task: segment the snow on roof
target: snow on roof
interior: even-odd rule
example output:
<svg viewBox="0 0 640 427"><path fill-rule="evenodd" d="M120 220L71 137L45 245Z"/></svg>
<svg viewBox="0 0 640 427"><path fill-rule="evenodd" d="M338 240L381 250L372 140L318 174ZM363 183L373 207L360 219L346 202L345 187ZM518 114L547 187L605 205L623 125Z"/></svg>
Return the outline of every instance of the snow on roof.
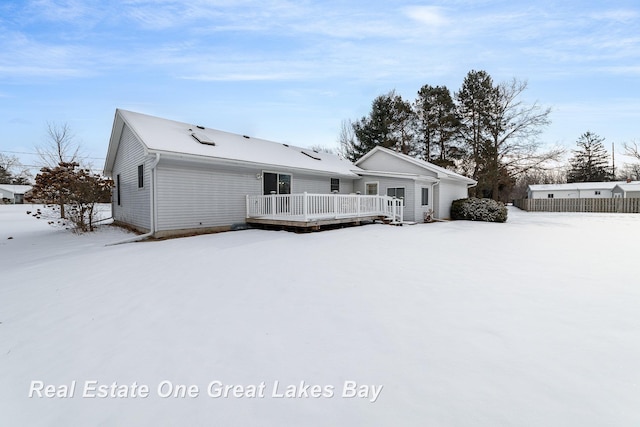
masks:
<svg viewBox="0 0 640 427"><path fill-rule="evenodd" d="M0 189L10 192L14 194L24 194L33 188L31 185L26 185L4 184L0 184Z"/></svg>
<svg viewBox="0 0 640 427"><path fill-rule="evenodd" d="M529 189L532 191L546 191L581 190L612 190L617 185L625 183L627 181L613 181L609 182L586 182L576 183L554 184L541 184L529 185Z"/></svg>
<svg viewBox="0 0 640 427"><path fill-rule="evenodd" d="M449 178L464 181L469 184L476 184L475 180L428 162L379 146L377 146L354 163L358 165L378 151L384 152L423 168L437 174L438 178Z"/></svg>
<svg viewBox="0 0 640 427"><path fill-rule="evenodd" d="M628 183L626 182L617 184L615 187L617 187L621 189L626 192L629 191L640 191L640 181L635 181Z"/></svg>
<svg viewBox="0 0 640 427"><path fill-rule="evenodd" d="M333 154L314 151L310 149L222 131L191 124L156 117L144 114L118 109L116 113L116 122L119 115L147 148L150 153L186 154L214 160L225 160L281 168L289 168L338 175L356 177L355 171L361 170L347 160ZM104 171L110 171L115 157L115 152L110 149Z"/></svg>

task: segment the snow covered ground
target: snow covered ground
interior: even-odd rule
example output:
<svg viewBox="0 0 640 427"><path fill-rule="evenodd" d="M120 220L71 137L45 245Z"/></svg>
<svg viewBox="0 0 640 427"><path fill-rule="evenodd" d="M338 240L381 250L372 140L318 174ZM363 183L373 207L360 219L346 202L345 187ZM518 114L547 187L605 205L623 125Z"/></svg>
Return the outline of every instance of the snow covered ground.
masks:
<svg viewBox="0 0 640 427"><path fill-rule="evenodd" d="M28 206L0 206L0 425L59 426L89 425L196 426L640 426L640 272L638 258L640 215L526 213L511 208L507 224L456 222L397 227L374 225L308 234L251 230L162 241L104 246L129 234L107 225L94 234L76 235L24 214ZM235 385L224 398L224 385Z"/></svg>

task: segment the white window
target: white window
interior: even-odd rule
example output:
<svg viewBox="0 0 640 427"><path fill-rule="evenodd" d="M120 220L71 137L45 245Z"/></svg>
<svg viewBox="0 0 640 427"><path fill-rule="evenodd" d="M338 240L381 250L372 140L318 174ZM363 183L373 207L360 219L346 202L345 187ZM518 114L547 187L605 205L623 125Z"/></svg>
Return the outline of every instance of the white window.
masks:
<svg viewBox="0 0 640 427"><path fill-rule="evenodd" d="M549 193L547 196L547 198L551 199L554 198L554 194L553 193Z"/></svg>
<svg viewBox="0 0 640 427"><path fill-rule="evenodd" d="M421 205L424 206L425 206L429 205L429 189L426 187L422 187L421 190Z"/></svg>
<svg viewBox="0 0 640 427"><path fill-rule="evenodd" d="M595 191L595 195L601 195L601 191L597 190Z"/></svg>
<svg viewBox="0 0 640 427"><path fill-rule="evenodd" d="M369 182L365 183L365 194L368 195L378 195L378 182Z"/></svg>
<svg viewBox="0 0 640 427"><path fill-rule="evenodd" d="M291 174L286 174L267 172L263 172L263 194L268 195L273 193L278 194L291 194Z"/></svg>

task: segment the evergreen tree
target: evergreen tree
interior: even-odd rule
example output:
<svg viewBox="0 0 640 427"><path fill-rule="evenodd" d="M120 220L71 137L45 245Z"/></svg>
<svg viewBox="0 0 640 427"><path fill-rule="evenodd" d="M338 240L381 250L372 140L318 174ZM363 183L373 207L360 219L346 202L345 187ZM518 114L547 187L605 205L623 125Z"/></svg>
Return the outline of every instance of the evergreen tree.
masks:
<svg viewBox="0 0 640 427"><path fill-rule="evenodd" d="M491 76L485 71L479 71L471 70L464 79L461 89L455 95L460 123L460 135L467 150L467 173L478 182L477 186L471 189L471 196L478 194L481 198L488 186L489 178L484 176L483 166L484 160L489 153L486 149L491 139L489 124L491 114L495 107L497 100L496 92Z"/></svg>
<svg viewBox="0 0 640 427"><path fill-rule="evenodd" d="M454 168L454 161L462 157L463 151L457 142L459 133L460 123L456 110L455 104L448 89L444 86L435 86L425 85L419 90L415 105L416 112L418 119L418 140L420 156L423 160L429 161L443 167Z"/></svg>
<svg viewBox="0 0 640 427"><path fill-rule="evenodd" d="M12 183L13 179L13 177L10 172L5 169L1 164L0 167L0 184L8 184Z"/></svg>
<svg viewBox="0 0 640 427"><path fill-rule="evenodd" d="M609 166L609 156L603 143L604 139L596 134L586 131L577 141L578 149L573 151L574 155L569 162L569 170L567 178L567 182L571 183L576 182L593 182L610 181L612 178Z"/></svg>
<svg viewBox="0 0 640 427"><path fill-rule="evenodd" d="M347 143L348 148L347 153L350 160L355 161L375 147L380 146L407 154L413 154L414 149L416 117L410 103L402 99L403 98L392 91L387 94L376 97L373 102L371 111L368 116L363 117L353 124L353 133L355 137L351 144Z"/></svg>

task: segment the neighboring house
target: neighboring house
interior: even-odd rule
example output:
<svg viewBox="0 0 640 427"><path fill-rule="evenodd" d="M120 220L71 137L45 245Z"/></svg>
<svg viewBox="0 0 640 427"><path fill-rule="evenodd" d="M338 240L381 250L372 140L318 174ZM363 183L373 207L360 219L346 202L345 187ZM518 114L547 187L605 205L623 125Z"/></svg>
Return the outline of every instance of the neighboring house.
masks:
<svg viewBox="0 0 640 427"><path fill-rule="evenodd" d="M29 185L26 185L0 184L0 202L12 204L23 204L25 194L33 188Z"/></svg>
<svg viewBox="0 0 640 427"><path fill-rule="evenodd" d="M355 163L362 170L357 172L362 178L354 183L354 189L364 194L385 194L391 196L404 197L405 203L404 215L406 220L411 221L422 222L427 211L432 210L436 218L449 218L451 204L454 200L468 197L468 188L476 185L476 181L430 163L378 146L373 149Z"/></svg>
<svg viewBox="0 0 640 427"><path fill-rule="evenodd" d="M611 182L592 182L578 183L556 184L551 184L529 185L527 193L529 199L566 198L612 198L615 185L627 183L625 181Z"/></svg>
<svg viewBox="0 0 640 427"><path fill-rule="evenodd" d="M620 183L615 186L612 191L613 197L628 198L640 198L640 181L636 181L634 182L630 181L628 182Z"/></svg>
<svg viewBox="0 0 640 427"><path fill-rule="evenodd" d="M333 221L387 217L394 221L422 221L422 214L428 208L434 208L437 217L448 218L450 200L467 196L466 190L474 181L429 164L384 149L374 150L361 159L357 166L338 156L309 149L221 131L118 109L115 115L104 171L114 182L112 206L114 221L155 236L235 229L260 220L295 222L320 221L330 217ZM385 159L395 166L385 166Z"/></svg>

